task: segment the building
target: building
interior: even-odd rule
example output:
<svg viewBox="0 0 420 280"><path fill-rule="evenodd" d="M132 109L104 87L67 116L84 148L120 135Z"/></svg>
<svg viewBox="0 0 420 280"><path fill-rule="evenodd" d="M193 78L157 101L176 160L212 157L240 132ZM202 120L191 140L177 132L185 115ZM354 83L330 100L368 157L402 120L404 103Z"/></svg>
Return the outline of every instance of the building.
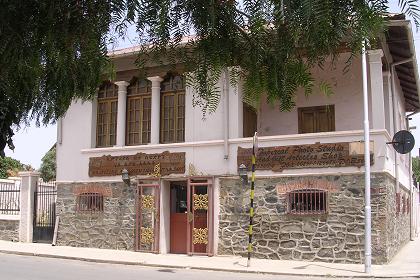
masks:
<svg viewBox="0 0 420 280"><path fill-rule="evenodd" d="M75 101L58 124L57 161L57 212L60 217L57 240L58 245L119 249L163 253L241 255L246 253L249 203L249 187L242 185L237 168L242 162L249 167L253 131L258 130L260 147L257 162L254 229L254 256L260 258L359 263L363 261L364 223L363 112L361 58L356 58L347 72L343 72L347 57L345 52L338 60L336 68L327 70L313 69L314 78L332 83L335 95L328 97L317 92L306 98L302 92L297 93L296 108L289 112L282 112L269 104L262 104L256 113L242 103L242 85L232 86L222 78L219 83L222 92L221 101L216 112L203 119L201 109L192 105L194 91L185 85L180 65L159 65L148 68L149 78L142 80L135 65L136 47L113 52L111 56L117 70L115 81L103 83L95 100L91 102ZM397 154L389 144L395 132L407 128L407 115L420 109L418 75L410 23L395 16L381 41L380 48L368 51L368 70L370 105L372 192L372 249L374 263L387 263L415 234L413 192L410 169L410 155ZM121 173L128 169L129 181L123 182Z"/></svg>

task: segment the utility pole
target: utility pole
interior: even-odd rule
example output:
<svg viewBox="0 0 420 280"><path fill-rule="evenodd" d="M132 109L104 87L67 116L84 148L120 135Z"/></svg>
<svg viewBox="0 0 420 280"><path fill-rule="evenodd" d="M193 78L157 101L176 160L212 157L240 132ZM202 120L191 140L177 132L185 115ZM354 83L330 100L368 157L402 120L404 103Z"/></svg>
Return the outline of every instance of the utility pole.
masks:
<svg viewBox="0 0 420 280"><path fill-rule="evenodd" d="M367 75L366 52L366 40L364 40L362 50L362 59L363 93L364 124L364 150L365 172L365 238L365 242L364 246L365 256L365 273L371 273L371 192L371 185L370 156L370 137L369 122L368 109L369 111L368 102Z"/></svg>

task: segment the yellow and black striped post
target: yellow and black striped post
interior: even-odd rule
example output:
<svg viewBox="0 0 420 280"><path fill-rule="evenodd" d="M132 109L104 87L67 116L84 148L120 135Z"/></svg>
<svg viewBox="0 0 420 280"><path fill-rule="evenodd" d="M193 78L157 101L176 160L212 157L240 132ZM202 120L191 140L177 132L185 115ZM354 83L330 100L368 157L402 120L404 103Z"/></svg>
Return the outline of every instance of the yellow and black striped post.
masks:
<svg viewBox="0 0 420 280"><path fill-rule="evenodd" d="M249 228L248 233L249 237L248 250L248 254L247 267L251 266L250 265L251 258L251 254L253 250L252 245L253 226L254 206L253 208L254 202L254 198L255 176L256 154L258 149L257 144L257 133L256 131L253 140L252 156L251 161L252 165L251 166L251 186L250 197L249 224Z"/></svg>

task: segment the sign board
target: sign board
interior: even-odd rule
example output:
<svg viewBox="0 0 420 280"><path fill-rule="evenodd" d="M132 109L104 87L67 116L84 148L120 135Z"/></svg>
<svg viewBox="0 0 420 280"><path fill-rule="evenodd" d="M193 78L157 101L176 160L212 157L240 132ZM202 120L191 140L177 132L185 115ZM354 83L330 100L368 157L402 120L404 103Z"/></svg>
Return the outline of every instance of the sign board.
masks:
<svg viewBox="0 0 420 280"><path fill-rule="evenodd" d="M400 131L399 131L395 134L391 143L396 151L401 154L406 154L408 153L414 148L415 142L414 136L408 131L406 130L402 130Z"/></svg>
<svg viewBox="0 0 420 280"><path fill-rule="evenodd" d="M166 152L155 154L138 153L134 155L130 155L112 156L108 155L100 157L93 157L89 159L89 177L114 176L121 176L122 170L127 169L130 176L137 175L150 175L156 172L155 167L160 165L160 175L164 176L172 174L185 174L185 152L180 152L172 153L165 151Z"/></svg>
<svg viewBox="0 0 420 280"><path fill-rule="evenodd" d="M285 169L314 168L337 167L342 167L353 166L360 167L364 165L364 158L363 154L350 154L350 142L341 142L339 143L331 143L285 146L263 147L259 147L258 152L258 158L256 164L256 170L271 170L275 172L279 172ZM237 158L237 162L238 166L243 163L248 166L251 166L251 160L252 148L246 148L238 147ZM373 165L374 161L373 153L371 153L371 165Z"/></svg>

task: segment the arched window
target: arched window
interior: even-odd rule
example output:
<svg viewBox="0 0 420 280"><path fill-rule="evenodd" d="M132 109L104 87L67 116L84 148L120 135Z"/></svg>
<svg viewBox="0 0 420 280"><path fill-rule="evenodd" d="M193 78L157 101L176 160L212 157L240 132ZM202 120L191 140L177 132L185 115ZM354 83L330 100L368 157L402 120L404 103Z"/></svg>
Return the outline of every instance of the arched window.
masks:
<svg viewBox="0 0 420 280"><path fill-rule="evenodd" d="M96 133L96 147L107 147L112 146L116 144L117 115L118 103L118 86L109 82L105 82L100 88L98 94L97 118Z"/></svg>
<svg viewBox="0 0 420 280"><path fill-rule="evenodd" d="M305 215L316 214L322 214L327 213L328 199L328 195L327 191L315 189L303 189L299 190L289 191L287 195L288 199L288 213L291 214Z"/></svg>
<svg viewBox="0 0 420 280"><path fill-rule="evenodd" d="M126 145L137 145L150 143L151 123L151 82L143 79L135 79L127 89L127 110Z"/></svg>
<svg viewBox="0 0 420 280"><path fill-rule="evenodd" d="M160 143L166 143L185 142L185 86L184 77L180 75L168 75L162 83L161 86L161 116L160 139Z"/></svg>

